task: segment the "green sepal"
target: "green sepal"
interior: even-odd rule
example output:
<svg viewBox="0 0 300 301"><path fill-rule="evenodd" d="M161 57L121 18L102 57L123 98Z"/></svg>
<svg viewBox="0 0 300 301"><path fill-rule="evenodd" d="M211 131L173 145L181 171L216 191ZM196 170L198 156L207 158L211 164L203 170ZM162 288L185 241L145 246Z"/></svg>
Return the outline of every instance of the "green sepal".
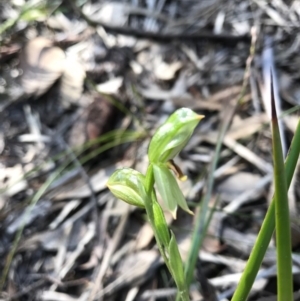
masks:
<svg viewBox="0 0 300 301"><path fill-rule="evenodd" d="M176 111L168 118L164 124L160 126L153 136L150 142L148 152L149 161L152 163L165 163L170 160L174 158L185 146L189 140L195 128L199 122L204 116L197 114L188 108L181 108Z"/></svg>
<svg viewBox="0 0 300 301"><path fill-rule="evenodd" d="M145 188L145 177L140 173L130 168L126 168L122 169L117 169L110 177L107 183L107 185L111 192L118 198L131 205L137 206L138 207L145 208L144 201L147 198Z"/></svg>
<svg viewBox="0 0 300 301"><path fill-rule="evenodd" d="M167 168L166 164L157 163L159 164L153 164L153 169L155 182L157 189L163 200L167 210L169 210L176 220L177 206L178 205L185 211L193 215L193 213L188 207L185 199L172 172Z"/></svg>

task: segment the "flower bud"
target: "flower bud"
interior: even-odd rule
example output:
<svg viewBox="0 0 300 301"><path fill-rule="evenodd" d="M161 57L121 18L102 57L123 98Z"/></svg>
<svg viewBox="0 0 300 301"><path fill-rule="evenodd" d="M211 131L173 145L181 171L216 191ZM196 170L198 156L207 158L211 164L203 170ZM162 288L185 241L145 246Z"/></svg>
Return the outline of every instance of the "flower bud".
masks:
<svg viewBox="0 0 300 301"><path fill-rule="evenodd" d="M148 151L149 161L152 163L165 163L173 158L182 150L189 140L195 128L199 122L204 116L197 114L188 108L181 108L173 113L166 121L163 125L158 128L151 140Z"/></svg>
<svg viewBox="0 0 300 301"><path fill-rule="evenodd" d="M140 173L130 168L126 168L122 169L117 169L110 177L107 183L107 185L111 192L118 198L129 204L133 205L138 207L145 208L144 202L146 195L144 184L145 177Z"/></svg>

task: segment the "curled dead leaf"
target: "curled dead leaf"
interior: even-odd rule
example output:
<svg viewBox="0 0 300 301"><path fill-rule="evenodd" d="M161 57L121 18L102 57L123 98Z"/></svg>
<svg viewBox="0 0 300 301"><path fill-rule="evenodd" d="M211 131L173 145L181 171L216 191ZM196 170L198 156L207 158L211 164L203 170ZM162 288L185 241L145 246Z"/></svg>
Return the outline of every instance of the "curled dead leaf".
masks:
<svg viewBox="0 0 300 301"><path fill-rule="evenodd" d="M51 40L43 37L38 37L28 42L21 54L20 63L23 74L21 80L21 84L26 94L30 95L39 96L45 93L62 74L65 67L65 54L63 50L54 46Z"/></svg>

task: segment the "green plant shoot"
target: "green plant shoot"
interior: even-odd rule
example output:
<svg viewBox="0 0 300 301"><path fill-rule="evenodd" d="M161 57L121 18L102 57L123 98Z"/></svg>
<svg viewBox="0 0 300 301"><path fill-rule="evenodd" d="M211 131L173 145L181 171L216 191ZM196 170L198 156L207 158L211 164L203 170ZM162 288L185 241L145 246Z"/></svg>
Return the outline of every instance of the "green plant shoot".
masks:
<svg viewBox="0 0 300 301"><path fill-rule="evenodd" d="M161 254L176 284L182 301L189 301L189 295L184 275L183 265L176 240L174 234L169 231L162 209L156 198L155 185L162 198L166 207L175 219L178 206L187 212L193 214L190 210L176 180L175 176L181 180L186 178L180 169L173 161L174 157L185 147L198 123L204 116L197 114L190 109L186 108L181 108L173 113L159 129L154 134L149 144L148 155L150 162L145 176L137 171L129 168L120 169L114 172L108 181L107 186L116 197L130 204L141 208L145 208L148 219L153 229L157 244Z"/></svg>

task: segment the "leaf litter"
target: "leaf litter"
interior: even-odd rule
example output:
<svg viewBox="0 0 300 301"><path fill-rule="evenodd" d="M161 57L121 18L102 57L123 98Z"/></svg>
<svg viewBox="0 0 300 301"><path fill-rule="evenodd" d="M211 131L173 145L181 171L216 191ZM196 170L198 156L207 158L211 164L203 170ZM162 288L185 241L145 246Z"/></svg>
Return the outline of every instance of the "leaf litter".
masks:
<svg viewBox="0 0 300 301"><path fill-rule="evenodd" d="M246 78L244 96L238 104L223 140L221 153L213 176L215 183L207 206L215 210L198 258L195 285L191 287L191 300L230 300L265 214L272 191L271 141L268 112L264 101L267 97L270 65L276 72L276 99L283 115L288 111L281 124L285 137L283 142L287 150L299 116L299 44L298 25L300 11L295 1L267 3L257 0L251 4L245 1L139 1L54 1L51 5L45 1L14 1L0 3L1 39L0 54L1 174L0 185L1 191L0 206L1 228L0 240L1 268L9 267L7 275L2 274L1 300L106 300L110 301L133 300L174 300L175 291L153 241L153 234L142 211L123 205L106 190L106 182L116 168L135 166L141 171L146 170L148 137L176 108L187 106L206 116L187 146L176 160L189 179L181 188L190 205L196 205L207 192L207 178L221 126L228 118L229 109L239 98ZM273 284L276 242L272 240L250 300L262 300L277 295ZM293 180L289 197L292 219L293 259L294 271L298 274L299 224L299 171ZM191 244L193 218L181 212L176 222L168 216L168 223L177 236L183 258ZM25 212L36 192L40 197L29 213ZM24 228L18 240L14 237L23 224ZM300 287L299 278L294 276L296 289Z"/></svg>

